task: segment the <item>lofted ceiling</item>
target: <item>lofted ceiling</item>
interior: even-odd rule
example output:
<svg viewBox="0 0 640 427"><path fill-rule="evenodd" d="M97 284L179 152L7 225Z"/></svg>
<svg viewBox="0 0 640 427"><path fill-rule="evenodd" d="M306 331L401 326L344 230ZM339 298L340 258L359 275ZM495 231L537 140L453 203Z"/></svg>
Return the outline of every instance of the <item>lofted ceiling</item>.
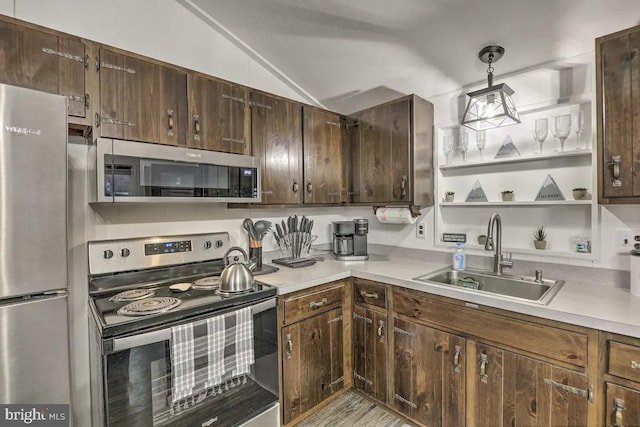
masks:
<svg viewBox="0 0 640 427"><path fill-rule="evenodd" d="M317 101L327 108L346 114L402 94L415 93L427 99L484 80L487 66L477 59L477 53L485 45L497 43L506 49L505 57L495 65L497 76L558 59L563 59L594 51L594 39L599 36L640 24L640 1L635 0L381 0L176 0L225 34L249 54L264 64L305 98Z"/></svg>

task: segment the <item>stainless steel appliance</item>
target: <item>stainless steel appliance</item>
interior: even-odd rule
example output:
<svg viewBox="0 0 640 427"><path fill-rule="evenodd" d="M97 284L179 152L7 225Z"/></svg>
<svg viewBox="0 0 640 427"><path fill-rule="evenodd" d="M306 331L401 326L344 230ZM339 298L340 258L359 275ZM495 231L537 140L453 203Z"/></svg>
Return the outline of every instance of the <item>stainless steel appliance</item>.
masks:
<svg viewBox="0 0 640 427"><path fill-rule="evenodd" d="M93 315L91 349L92 375L92 409L94 426L231 426L242 425L279 426L276 288L257 281L245 292L220 292L221 273L225 268L223 256L230 247L228 233L207 234L89 242L89 282L90 306ZM253 324L253 351L255 358L245 383L218 393L212 392L196 404L194 400L186 407L176 407L172 400L172 378L174 374L172 352L172 329L209 319L250 308ZM205 367L217 362L212 355L207 357Z"/></svg>
<svg viewBox="0 0 640 427"><path fill-rule="evenodd" d="M67 233L66 229L67 163L67 101L64 97L0 84L0 255L0 349L0 404L70 404L67 307Z"/></svg>
<svg viewBox="0 0 640 427"><path fill-rule="evenodd" d="M110 139L98 138L89 150L89 199L91 203L132 202L138 203L151 202L240 202L261 202L259 159L254 157L242 155Z"/></svg>
<svg viewBox="0 0 640 427"><path fill-rule="evenodd" d="M351 260L368 260L367 238L368 230L368 219L356 219L352 221L337 221L332 223L333 235L333 252L336 259L348 261Z"/></svg>

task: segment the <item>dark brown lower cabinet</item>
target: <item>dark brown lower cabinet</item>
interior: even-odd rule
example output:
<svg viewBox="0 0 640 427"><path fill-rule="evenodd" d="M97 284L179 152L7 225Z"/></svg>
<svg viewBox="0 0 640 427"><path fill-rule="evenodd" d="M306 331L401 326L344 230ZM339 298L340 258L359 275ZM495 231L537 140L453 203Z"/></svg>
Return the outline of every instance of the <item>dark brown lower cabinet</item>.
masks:
<svg viewBox="0 0 640 427"><path fill-rule="evenodd" d="M587 395L588 383L586 375L494 347L480 343L470 344L468 364L469 374L467 385L468 401L467 426L586 426L588 403Z"/></svg>
<svg viewBox="0 0 640 427"><path fill-rule="evenodd" d="M394 393L389 399L393 408L411 418L427 426L463 426L465 422L465 338L419 324L395 318L394 323Z"/></svg>
<svg viewBox="0 0 640 427"><path fill-rule="evenodd" d="M606 410L606 426L640 426L640 390L624 387L606 382L606 397L607 401Z"/></svg>
<svg viewBox="0 0 640 427"><path fill-rule="evenodd" d="M282 328L283 378L283 404L284 424L286 424L343 388L345 383L343 357L343 327L342 306Z"/></svg>
<svg viewBox="0 0 640 427"><path fill-rule="evenodd" d="M356 305L354 309L353 332L353 381L354 387L366 393L372 397L382 402L387 403L387 359L388 355L387 322L387 314Z"/></svg>

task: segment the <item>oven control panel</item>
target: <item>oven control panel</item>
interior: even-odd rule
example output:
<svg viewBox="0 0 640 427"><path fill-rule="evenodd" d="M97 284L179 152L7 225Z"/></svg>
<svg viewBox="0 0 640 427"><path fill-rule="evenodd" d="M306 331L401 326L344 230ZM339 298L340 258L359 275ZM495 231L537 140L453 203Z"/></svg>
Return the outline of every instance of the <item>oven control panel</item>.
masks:
<svg viewBox="0 0 640 427"><path fill-rule="evenodd" d="M229 233L214 233L174 236L124 239L89 242L89 274L93 275L137 270L142 269L221 259L230 247Z"/></svg>
<svg viewBox="0 0 640 427"><path fill-rule="evenodd" d="M162 254L166 254L178 252L190 252L192 249L191 240L184 240L182 241L177 241L158 243L150 243L144 245L145 255L146 256Z"/></svg>

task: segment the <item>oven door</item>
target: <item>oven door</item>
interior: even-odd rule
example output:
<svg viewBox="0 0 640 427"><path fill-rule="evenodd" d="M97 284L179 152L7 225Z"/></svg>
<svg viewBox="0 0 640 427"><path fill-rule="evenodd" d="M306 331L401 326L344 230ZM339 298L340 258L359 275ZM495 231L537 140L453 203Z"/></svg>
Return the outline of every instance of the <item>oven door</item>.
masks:
<svg viewBox="0 0 640 427"><path fill-rule="evenodd" d="M193 407L171 414L171 369L170 346L171 326L140 334L103 341L102 369L103 375L103 402L95 402L104 405L104 425L109 426L230 426L243 425L259 417L263 426L278 426L278 372L276 300L272 298L261 302L235 307L231 311L251 305L254 323L254 341L255 363L252 367L247 383L206 399ZM204 316L188 319L189 322L226 313L218 311ZM269 422L264 416L273 418Z"/></svg>

